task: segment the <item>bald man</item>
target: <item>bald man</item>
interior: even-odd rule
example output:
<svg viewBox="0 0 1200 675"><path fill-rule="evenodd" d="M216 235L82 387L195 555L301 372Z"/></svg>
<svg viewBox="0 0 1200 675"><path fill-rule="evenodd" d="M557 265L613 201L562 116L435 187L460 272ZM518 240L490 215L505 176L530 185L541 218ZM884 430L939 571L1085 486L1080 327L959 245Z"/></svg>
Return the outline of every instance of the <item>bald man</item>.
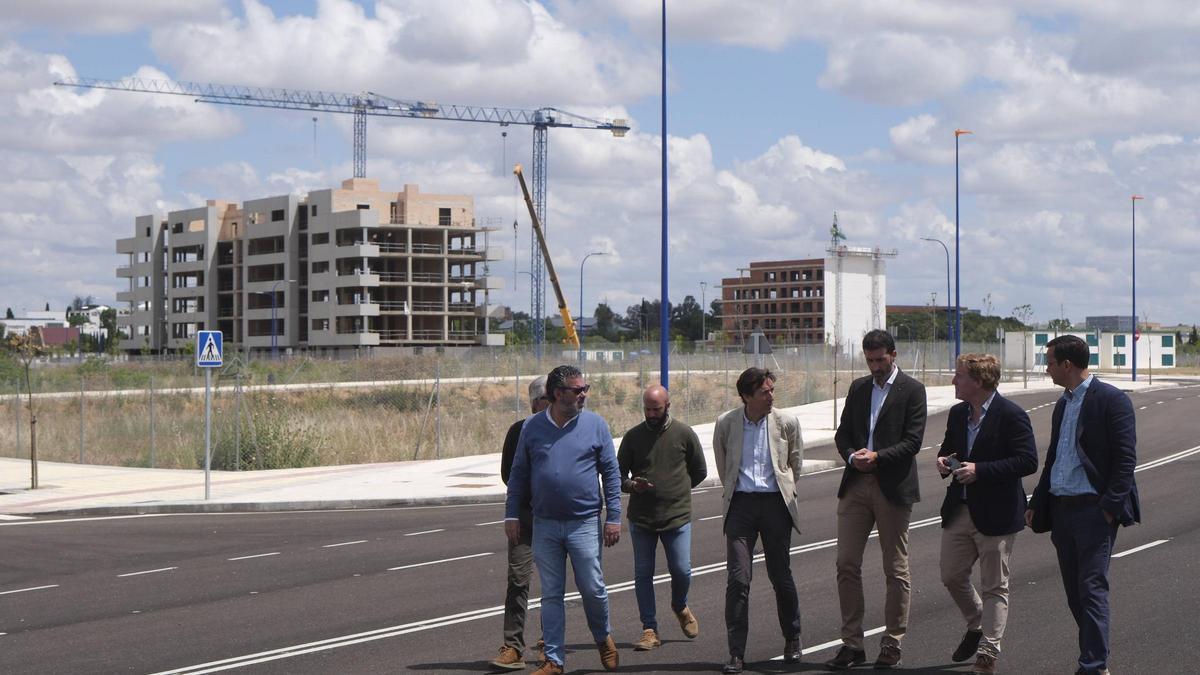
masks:
<svg viewBox="0 0 1200 675"><path fill-rule="evenodd" d="M702 446L695 432L689 426L669 416L669 393L661 385L647 387L643 395L644 422L632 428L624 435L618 451L618 461L622 479L622 490L630 495L627 515L635 562L635 589L643 631L634 647L635 651L648 651L661 645L657 627L653 580L658 542L662 541L671 578L671 606L685 636L693 640L698 634L698 621L688 607L687 600L691 577L690 557L691 545L691 490L705 479L707 472Z"/></svg>

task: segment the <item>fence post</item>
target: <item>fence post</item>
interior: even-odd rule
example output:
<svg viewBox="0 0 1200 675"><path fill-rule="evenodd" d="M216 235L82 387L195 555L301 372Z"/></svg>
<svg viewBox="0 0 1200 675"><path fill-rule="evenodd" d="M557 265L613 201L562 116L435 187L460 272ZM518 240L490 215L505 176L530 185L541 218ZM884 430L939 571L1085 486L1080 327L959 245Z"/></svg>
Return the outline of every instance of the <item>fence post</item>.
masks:
<svg viewBox="0 0 1200 675"><path fill-rule="evenodd" d="M79 416L79 464L83 464L85 459L84 415L85 411L84 396L84 383L85 377L81 374L80 381Z"/></svg>
<svg viewBox="0 0 1200 675"><path fill-rule="evenodd" d="M151 375L149 379L149 411L150 433L149 452L148 463L150 468L155 468L155 462L156 431L155 414L155 393L153 376Z"/></svg>
<svg viewBox="0 0 1200 675"><path fill-rule="evenodd" d="M441 360L440 355L436 362L435 373L435 404L436 408L435 427L435 459L441 459L441 419L440 396L440 372Z"/></svg>
<svg viewBox="0 0 1200 675"><path fill-rule="evenodd" d="M513 366L514 364L514 414L517 419L521 419L521 398L519 372L519 359L514 352Z"/></svg>
<svg viewBox="0 0 1200 675"><path fill-rule="evenodd" d="M16 431L16 450L13 457L19 457L21 448L21 427L20 408L21 404L20 397L20 381L18 380L15 385L15 407L14 412Z"/></svg>
<svg viewBox="0 0 1200 675"><path fill-rule="evenodd" d="M240 447L241 425L242 389L241 383L240 368L235 374L235 466L235 470L240 470Z"/></svg>

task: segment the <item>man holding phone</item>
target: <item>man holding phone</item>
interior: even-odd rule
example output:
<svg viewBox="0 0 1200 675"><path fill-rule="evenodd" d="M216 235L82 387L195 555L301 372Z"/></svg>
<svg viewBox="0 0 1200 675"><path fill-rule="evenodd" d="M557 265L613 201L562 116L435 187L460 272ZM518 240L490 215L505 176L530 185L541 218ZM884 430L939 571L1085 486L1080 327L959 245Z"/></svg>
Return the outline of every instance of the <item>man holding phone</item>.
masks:
<svg viewBox="0 0 1200 675"><path fill-rule="evenodd" d="M654 587L653 581L658 543L662 542L671 579L671 607L685 636L693 640L698 634L698 622L688 606L687 601L691 578L691 490L705 479L707 472L703 449L695 432L687 425L670 417L669 393L660 384L646 388L643 397L644 421L628 431L622 439L618 452L622 491L630 493L627 515L634 556L635 591L643 633L634 647L635 651L647 651L662 645L657 629Z"/></svg>
<svg viewBox="0 0 1200 675"><path fill-rule="evenodd" d="M1016 534L1024 528L1025 492L1020 479L1037 471L1037 451L1029 417L1022 408L996 392L1001 372L999 360L991 354L960 354L953 379L956 397L962 401L950 409L945 435L936 461L941 478L951 477L941 509L942 538L940 564L942 581L965 619L967 631L951 656L957 663L976 657L972 673L989 675L995 673L1008 612L1009 592L1009 563ZM970 575L977 562L980 572L980 588L973 586Z"/></svg>

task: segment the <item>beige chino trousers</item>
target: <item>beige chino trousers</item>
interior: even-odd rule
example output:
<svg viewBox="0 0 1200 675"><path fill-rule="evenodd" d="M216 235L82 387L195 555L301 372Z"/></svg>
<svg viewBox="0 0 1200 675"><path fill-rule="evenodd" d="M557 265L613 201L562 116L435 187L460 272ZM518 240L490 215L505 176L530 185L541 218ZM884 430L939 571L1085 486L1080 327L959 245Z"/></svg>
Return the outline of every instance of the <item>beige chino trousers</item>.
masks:
<svg viewBox="0 0 1200 675"><path fill-rule="evenodd" d="M878 529L886 587L884 603L885 631L883 640L899 644L906 633L910 605L911 583L908 554L908 530L913 506L893 504L884 496L873 474L859 474L850 481L843 497L839 499L837 509L838 534L836 576L842 619L841 637L844 644L856 650L864 650L863 620L865 609L861 568L866 545L872 529Z"/></svg>
<svg viewBox="0 0 1200 675"><path fill-rule="evenodd" d="M959 608L968 629L983 632L977 652L998 658L1008 614L1009 598L1010 559L1016 534L997 536L983 535L976 529L965 504L955 511L942 533L940 566L942 582ZM972 584L971 575L977 561L980 572L980 585L978 589Z"/></svg>

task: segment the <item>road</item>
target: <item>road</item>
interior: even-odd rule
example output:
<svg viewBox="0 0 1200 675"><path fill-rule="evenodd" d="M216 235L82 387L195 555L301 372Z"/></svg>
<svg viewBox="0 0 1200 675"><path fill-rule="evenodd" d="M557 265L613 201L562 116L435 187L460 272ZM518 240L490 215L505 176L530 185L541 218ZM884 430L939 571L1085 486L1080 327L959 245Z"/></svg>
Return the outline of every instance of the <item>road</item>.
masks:
<svg viewBox="0 0 1200 675"><path fill-rule="evenodd" d="M349 511L172 515L0 522L0 673L198 673L229 669L250 673L483 673L500 644L505 561L501 505ZM1112 669L1116 672L1178 672L1191 669L1186 627L1200 598L1200 586L1194 580L1200 558L1195 488L1200 481L1200 385L1134 393L1139 426L1139 482L1145 524L1120 531L1112 568L1114 620ZM666 584L657 587L663 648L640 654L630 650L640 631L632 585L632 555L627 536L604 554L613 626L624 672L714 673L726 656L723 617L725 572L719 491L709 488L694 496L693 582L690 603L701 624L700 640L684 640L668 610ZM753 587L748 672L821 672L819 663L833 654L839 623L834 584L835 495L839 471L805 475L799 484L805 534L793 538L792 565L803 607L806 662L792 669L773 659L783 652L769 583L760 565ZM943 490L932 461L946 421L942 414L931 417L920 461L924 499L914 511L910 544L914 592L903 665L912 672L965 672L970 666L949 661L964 627L938 577L938 512ZM1007 673L1073 672L1075 636L1048 536L1020 534L1015 548L1010 619L1000 666ZM577 601L568 606L568 671L597 672L601 669ZM882 572L872 543L865 564L868 627L881 626ZM1030 414L1043 452L1055 394L1016 396ZM538 615L532 610L530 638L537 639ZM878 644L868 638L871 658Z"/></svg>

